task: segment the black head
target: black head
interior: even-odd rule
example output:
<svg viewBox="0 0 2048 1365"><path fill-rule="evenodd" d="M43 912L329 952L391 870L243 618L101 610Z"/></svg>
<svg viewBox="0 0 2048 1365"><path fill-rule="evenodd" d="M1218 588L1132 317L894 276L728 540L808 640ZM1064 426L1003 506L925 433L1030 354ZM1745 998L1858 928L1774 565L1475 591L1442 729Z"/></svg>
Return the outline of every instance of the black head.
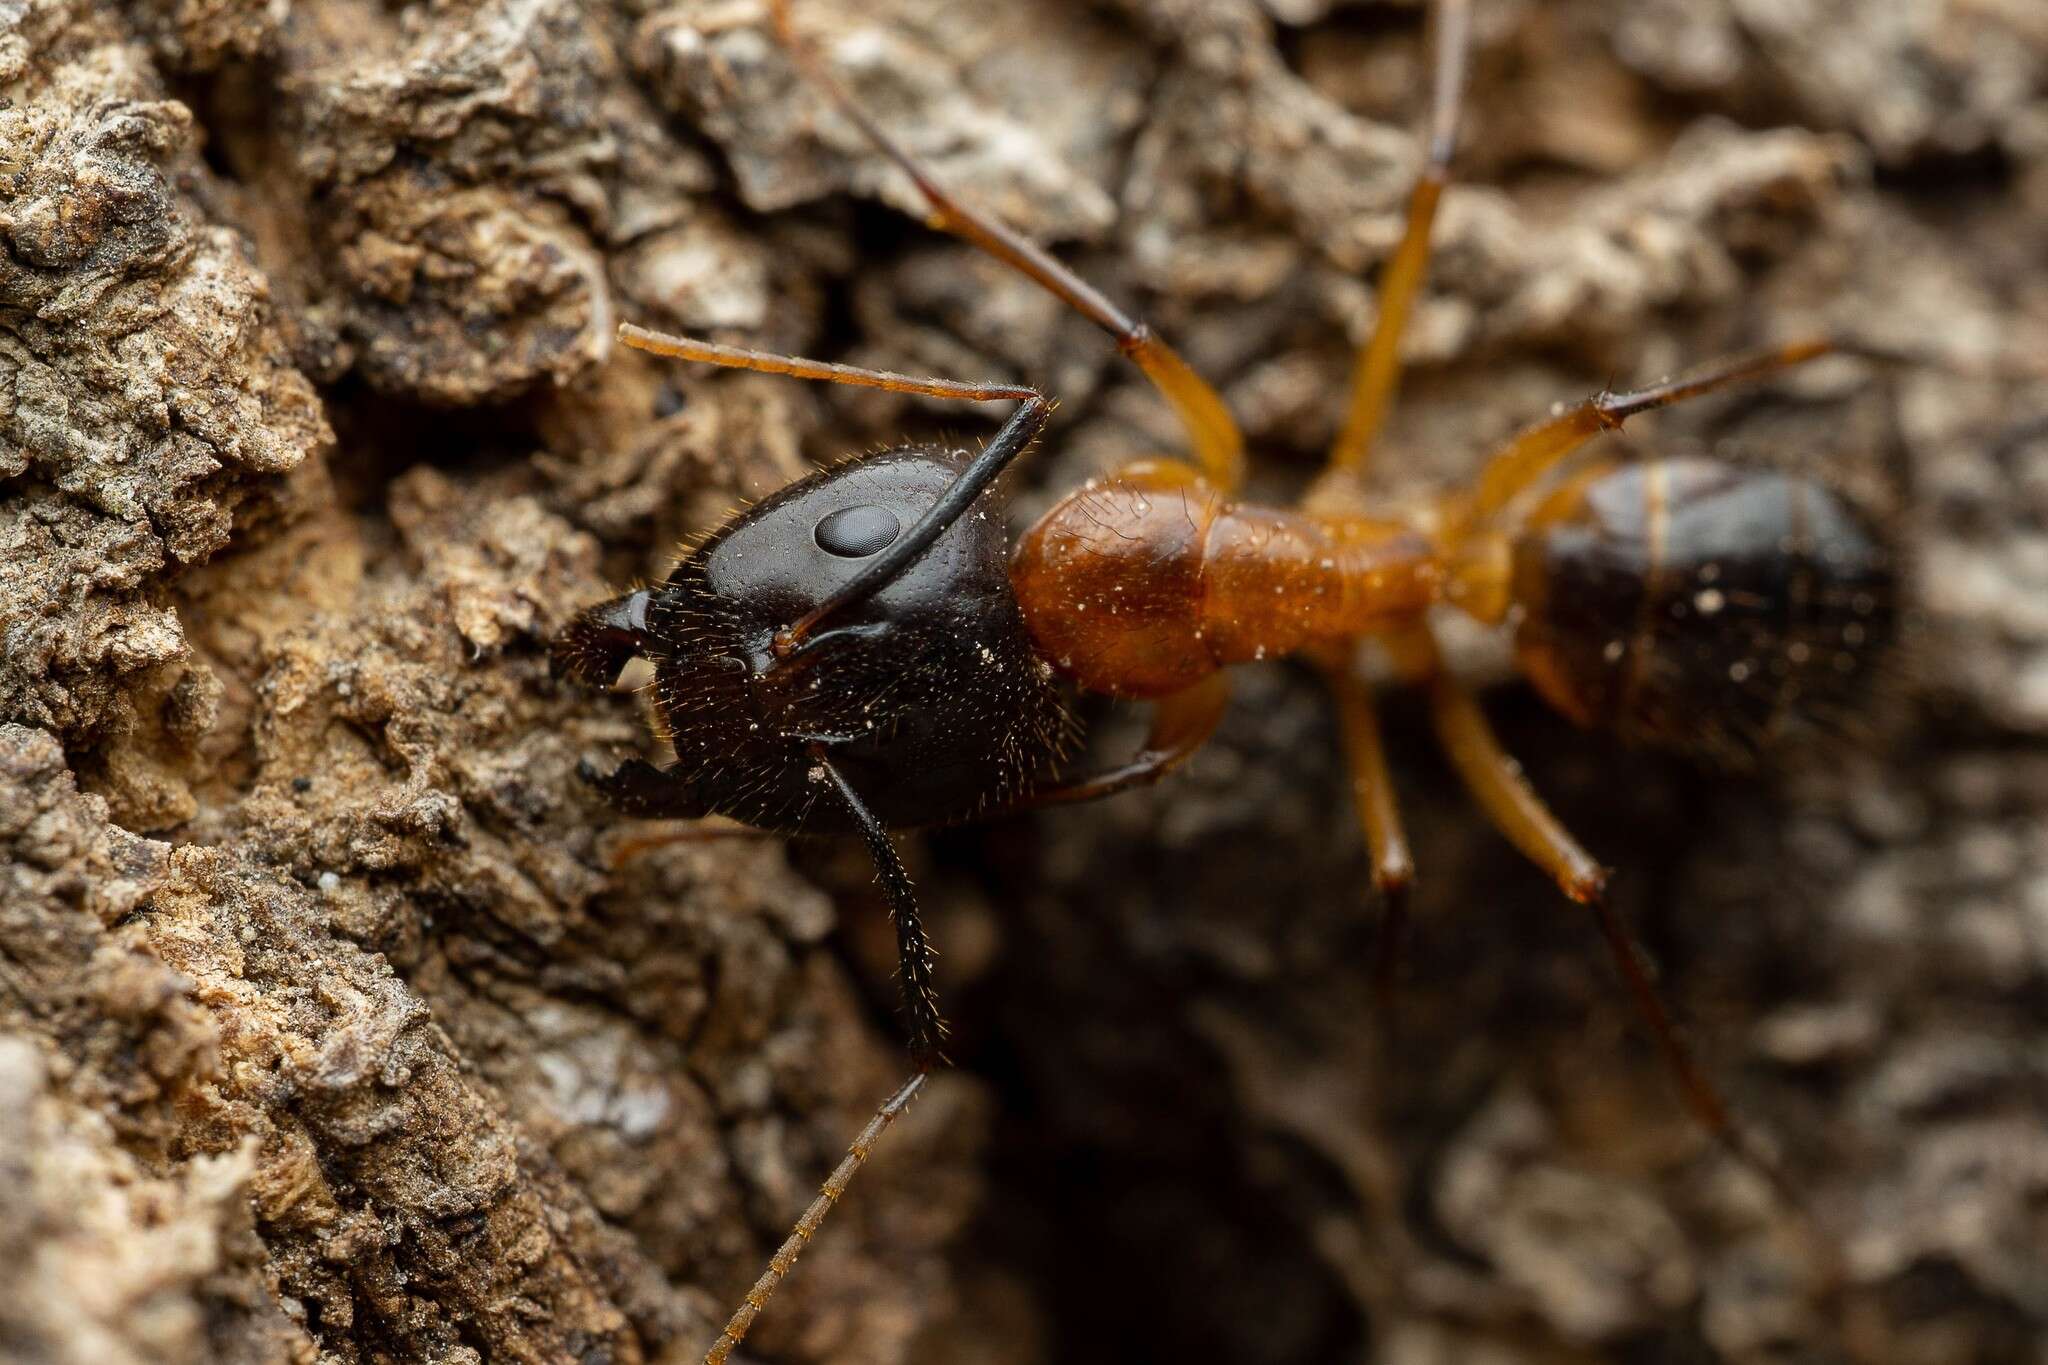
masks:
<svg viewBox="0 0 2048 1365"><path fill-rule="evenodd" d="M1010 582L1008 539L998 511L978 503L874 594L828 615L787 658L778 655L775 637L835 593L908 530L959 476L967 453L907 447L851 462L795 482L726 523L646 598L640 650L655 666L658 705L677 752L673 779L690 789L694 806L766 828L825 832L844 824L812 754L818 744L887 824L904 827L963 819L1003 805L1061 758L1073 735L1065 705L1030 643Z"/></svg>

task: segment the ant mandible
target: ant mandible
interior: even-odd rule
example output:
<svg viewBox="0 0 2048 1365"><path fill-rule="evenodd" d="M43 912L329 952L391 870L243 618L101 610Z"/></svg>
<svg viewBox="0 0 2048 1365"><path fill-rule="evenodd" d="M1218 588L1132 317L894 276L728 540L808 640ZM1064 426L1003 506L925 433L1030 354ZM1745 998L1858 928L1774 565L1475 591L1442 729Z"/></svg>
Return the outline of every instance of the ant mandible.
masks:
<svg viewBox="0 0 2048 1365"><path fill-rule="evenodd" d="M634 655L653 664L657 707L678 761L665 770L634 759L596 781L624 811L652 817L726 816L768 831L861 836L893 913L913 1076L876 1111L707 1354L707 1365L725 1362L886 1128L940 1063L945 1029L932 987L932 957L909 878L888 831L1105 796L1164 776L1210 738L1228 702L1228 665L1294 653L1313 662L1333 691L1382 915L1382 978L1413 873L1370 691L1353 658L1360 641L1378 644L1402 677L1426 688L1435 729L1455 771L1498 829L1592 915L1690 1107L1708 1131L1767 1173L1681 1040L1605 890L1609 875L1548 810L1504 751L1470 689L1444 668L1427 617L1439 605L1512 629L1520 669L1570 719L1630 738L1724 756L1755 752L1797 725L1852 710L1892 636L1897 584L1886 543L1821 482L1700 457L1566 462L1630 417L1845 349L1837 340L1799 341L1634 392L1598 394L1522 432L1487 461L1475 482L1404 515L1372 515L1357 486L1398 386L1400 337L1423 280L1456 135L1470 32L1470 0L1439 0L1426 152L1400 241L1377 282L1378 323L1355 365L1349 411L1322 477L1293 508L1240 502L1244 443L1221 399L1163 340L1015 231L961 203L872 121L795 33L785 0L769 0L781 42L801 72L920 190L934 223L1006 263L1107 331L1179 415L1193 460L1140 460L1065 495L1011 550L997 518L964 515L1046 425L1053 403L1029 386L922 379L621 328L624 343L665 356L910 394L1020 404L979 454L905 445L809 475L731 519L684 559L666 581L586 610L556 645L559 665L590 686L610 687ZM1148 738L1126 764L1079 777L1060 771L1079 736L1060 685L1153 704Z"/></svg>

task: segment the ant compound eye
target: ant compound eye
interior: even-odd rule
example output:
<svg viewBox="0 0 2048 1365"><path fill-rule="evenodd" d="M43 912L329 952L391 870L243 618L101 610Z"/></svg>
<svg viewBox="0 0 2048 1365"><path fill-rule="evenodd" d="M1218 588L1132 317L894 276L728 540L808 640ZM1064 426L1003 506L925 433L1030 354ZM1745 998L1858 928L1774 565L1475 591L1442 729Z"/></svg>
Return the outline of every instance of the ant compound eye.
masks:
<svg viewBox="0 0 2048 1365"><path fill-rule="evenodd" d="M896 515L881 505L865 504L840 509L819 520L814 531L814 539L819 547L836 556L855 559L868 557L889 546L900 533L900 523Z"/></svg>

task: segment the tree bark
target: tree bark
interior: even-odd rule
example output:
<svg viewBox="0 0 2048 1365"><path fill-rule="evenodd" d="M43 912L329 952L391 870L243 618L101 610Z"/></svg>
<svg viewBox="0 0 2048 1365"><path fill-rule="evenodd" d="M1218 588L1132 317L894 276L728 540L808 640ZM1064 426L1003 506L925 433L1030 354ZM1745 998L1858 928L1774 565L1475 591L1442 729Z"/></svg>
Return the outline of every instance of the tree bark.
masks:
<svg viewBox="0 0 2048 1365"><path fill-rule="evenodd" d="M464 0L403 10L345 0L27 0L0 26L0 1359L40 1362L693 1361L871 1108L901 1080L887 927L858 851L739 840L673 846L612 867L620 820L576 776L581 760L658 752L634 697L588 695L549 677L546 642L583 605L668 567L685 538L821 460L983 423L956 406L677 367L613 347L619 320L915 372L1034 382L1063 403L1010 508L1019 522L1076 480L1179 443L1169 412L1091 327L998 266L923 228L911 190L797 79L755 0ZM1454 481L1549 404L1822 329L1923 353L1923 365L1834 363L1630 425L1636 450L1705 448L1824 473L1893 526L1913 568L1915 620L1888 696L1848 744L1732 778L1577 733L1506 676L1498 640L1465 631L1455 650L1538 787L1600 857L1711 1068L1806 1200L1795 1209L1692 1127L1585 924L1456 793L1412 698L1389 697L1389 741L1422 877L1395 1018L1374 1013L1370 883L1324 698L1289 665L1249 668L1220 737L1174 781L1103 806L905 841L934 924L958 1061L898 1123L746 1344L754 1358L796 1361L2030 1361L2048 1341L2048 990L2048 24L2026 0L1770 6L1743 0L1481 0L1465 136L1374 487L1393 500ZM1419 8L1341 0L797 0L797 21L876 115L960 191L1044 242L1174 340L1244 420L1262 496L1299 488L1329 441L1416 165L1426 67Z"/></svg>

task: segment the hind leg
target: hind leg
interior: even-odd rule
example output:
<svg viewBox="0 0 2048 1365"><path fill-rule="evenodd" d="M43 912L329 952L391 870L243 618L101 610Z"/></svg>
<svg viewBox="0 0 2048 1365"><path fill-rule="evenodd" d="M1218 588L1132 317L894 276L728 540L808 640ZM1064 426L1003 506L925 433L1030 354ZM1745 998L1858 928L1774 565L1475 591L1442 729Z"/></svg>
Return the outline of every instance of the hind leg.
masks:
<svg viewBox="0 0 2048 1365"><path fill-rule="evenodd" d="M1817 337L1715 362L1689 376L1623 393L1601 393L1521 432L1486 461L1471 493L1452 500L1453 527L1480 526L1601 432L1620 429L1629 417L1701 396L1844 350L1836 341Z"/></svg>
<svg viewBox="0 0 2048 1365"><path fill-rule="evenodd" d="M1471 691L1439 668L1429 684L1433 720L1441 745L1463 783L1497 828L1571 899L1589 909L1643 1023L1653 1037L1689 1108L1703 1128L1742 1162L1764 1175L1794 1207L1801 1203L1774 1163L1735 1126L1728 1104L1695 1059L1655 985L1645 952L1606 898L1609 870L1592 857L1545 805L1502 746Z"/></svg>

